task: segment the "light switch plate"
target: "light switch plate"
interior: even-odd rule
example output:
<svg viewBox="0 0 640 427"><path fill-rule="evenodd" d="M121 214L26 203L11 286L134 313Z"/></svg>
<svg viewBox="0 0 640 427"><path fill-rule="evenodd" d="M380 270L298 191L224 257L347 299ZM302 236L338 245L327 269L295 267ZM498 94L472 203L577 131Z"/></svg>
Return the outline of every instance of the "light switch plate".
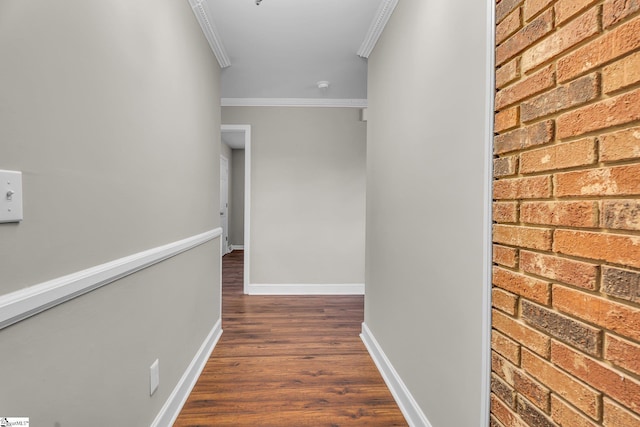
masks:
<svg viewBox="0 0 640 427"><path fill-rule="evenodd" d="M22 181L22 172L16 171L12 171L0 170L0 223L15 222L20 222L23 218L23 204Z"/></svg>

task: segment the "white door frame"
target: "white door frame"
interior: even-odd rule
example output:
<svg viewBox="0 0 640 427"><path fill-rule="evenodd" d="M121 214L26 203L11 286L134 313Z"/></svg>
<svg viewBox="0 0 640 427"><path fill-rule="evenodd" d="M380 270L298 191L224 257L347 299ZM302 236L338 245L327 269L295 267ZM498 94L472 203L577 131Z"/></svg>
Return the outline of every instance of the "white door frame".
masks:
<svg viewBox="0 0 640 427"><path fill-rule="evenodd" d="M250 282L250 245L251 191L251 125L235 125L223 124L221 127L221 133L232 132L244 132L244 138L245 161L244 184L244 270L243 275L244 279L243 288L246 295L248 292L248 286Z"/></svg>
<svg viewBox="0 0 640 427"><path fill-rule="evenodd" d="M221 220L221 225L223 232L221 236L222 246L222 256L226 255L229 251L229 223L230 225L229 216L229 203L231 195L230 192L230 160L225 156L221 154L220 156L221 166L221 172L222 170L222 163L226 163L226 206L224 208L221 204L220 208L220 212L222 217L223 210L226 210L225 215L226 223L226 227L223 220ZM222 190L221 195L222 197Z"/></svg>

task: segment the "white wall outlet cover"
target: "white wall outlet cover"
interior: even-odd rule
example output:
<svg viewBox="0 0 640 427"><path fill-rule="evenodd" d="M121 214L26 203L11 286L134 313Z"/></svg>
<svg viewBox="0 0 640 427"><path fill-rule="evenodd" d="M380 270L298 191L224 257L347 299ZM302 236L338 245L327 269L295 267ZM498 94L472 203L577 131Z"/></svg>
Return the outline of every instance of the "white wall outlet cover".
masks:
<svg viewBox="0 0 640 427"><path fill-rule="evenodd" d="M159 384L159 361L157 358L150 367L150 395L153 395L158 388Z"/></svg>
<svg viewBox="0 0 640 427"><path fill-rule="evenodd" d="M23 218L23 205L22 182L22 172L14 171L0 170L0 223L15 222L20 222Z"/></svg>

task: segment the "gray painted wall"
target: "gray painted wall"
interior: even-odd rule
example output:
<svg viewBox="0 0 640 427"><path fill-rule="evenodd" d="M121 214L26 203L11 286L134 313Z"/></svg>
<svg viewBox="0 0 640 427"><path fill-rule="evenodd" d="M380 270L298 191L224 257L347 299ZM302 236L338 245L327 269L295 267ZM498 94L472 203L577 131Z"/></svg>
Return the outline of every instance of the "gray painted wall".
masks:
<svg viewBox="0 0 640 427"><path fill-rule="evenodd" d="M486 86L489 79L486 52L488 41L486 2L434 0L404 0L399 3L369 60L367 168L367 233L365 322L433 426L442 427L477 426L482 424L482 365L483 259L484 202L489 197L485 192L485 137L490 130L485 127L486 107Z"/></svg>
<svg viewBox="0 0 640 427"><path fill-rule="evenodd" d="M232 245L244 245L244 197L245 193L244 188L245 178L244 180L245 168L245 150L236 149L232 151L232 172L231 207L232 207L230 231L230 241Z"/></svg>
<svg viewBox="0 0 640 427"><path fill-rule="evenodd" d="M0 169L23 170L24 221L19 224L0 224L0 295L213 229L218 226L220 109L219 104L219 69L187 1L115 0L107 2L88 2L81 0L3 0L0 4ZM65 426L149 425L220 315L219 240L213 241L0 331L0 411L1 415L28 416L34 425ZM160 389L149 398L149 365L160 358Z"/></svg>
<svg viewBox="0 0 640 427"><path fill-rule="evenodd" d="M251 124L251 154L251 282L257 284L347 284L364 282L365 176L366 127L359 119L358 109L340 108L229 107L223 107L222 122L226 124Z"/></svg>

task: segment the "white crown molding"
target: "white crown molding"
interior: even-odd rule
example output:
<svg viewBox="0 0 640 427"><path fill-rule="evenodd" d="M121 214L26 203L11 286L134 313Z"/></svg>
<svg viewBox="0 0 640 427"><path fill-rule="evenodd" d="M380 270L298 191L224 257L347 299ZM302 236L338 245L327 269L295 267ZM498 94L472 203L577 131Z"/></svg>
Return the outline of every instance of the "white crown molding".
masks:
<svg viewBox="0 0 640 427"><path fill-rule="evenodd" d="M80 271L4 295L0 296L0 329L4 328L41 312L103 286L200 245L220 236L222 232L221 227L178 241L154 248Z"/></svg>
<svg viewBox="0 0 640 427"><path fill-rule="evenodd" d="M387 357L379 344L366 324L363 322L360 336L363 342L400 409L410 427L432 427L426 416Z"/></svg>
<svg viewBox="0 0 640 427"><path fill-rule="evenodd" d="M209 17L203 4L205 0L189 0L189 2L200 26L221 68L229 67L231 63L220 37L215 26Z"/></svg>
<svg viewBox="0 0 640 427"><path fill-rule="evenodd" d="M200 348L185 371L153 422L152 421L151 427L169 426L173 425L201 374L208 360L223 332L221 326L221 319L218 319L214 326L205 339Z"/></svg>
<svg viewBox="0 0 640 427"><path fill-rule="evenodd" d="M314 98L221 98L221 106L226 107L236 106L271 107L338 107L361 108L367 107L368 103L368 99L336 99Z"/></svg>
<svg viewBox="0 0 640 427"><path fill-rule="evenodd" d="M245 292L250 295L364 295L365 289L365 284L249 284Z"/></svg>
<svg viewBox="0 0 640 427"><path fill-rule="evenodd" d="M372 21L368 31L362 44L357 52L357 55L364 58L368 58L376 44L393 12L399 0L382 0L382 1Z"/></svg>

